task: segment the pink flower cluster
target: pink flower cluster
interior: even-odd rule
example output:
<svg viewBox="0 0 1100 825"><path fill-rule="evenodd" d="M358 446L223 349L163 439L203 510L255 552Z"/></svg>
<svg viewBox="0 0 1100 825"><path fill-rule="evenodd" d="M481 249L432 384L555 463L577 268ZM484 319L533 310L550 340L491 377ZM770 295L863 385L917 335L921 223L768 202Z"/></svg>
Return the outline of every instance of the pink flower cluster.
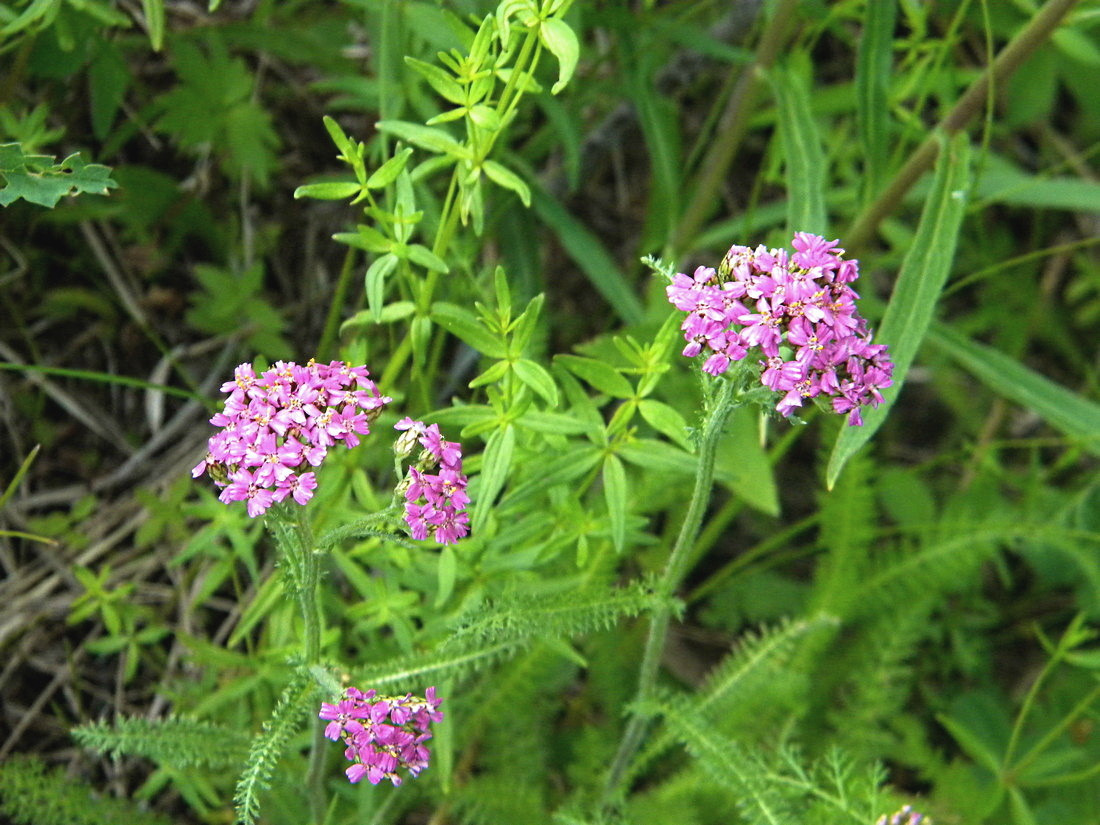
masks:
<svg viewBox="0 0 1100 825"><path fill-rule="evenodd" d="M309 501L317 484L314 472L302 469L320 465L330 447L340 442L351 448L359 444L359 436L369 434L369 425L392 399L380 394L365 366L353 367L339 360L323 365L311 360L305 365L281 361L258 376L249 362L237 366L234 380L223 384L221 391L230 393L223 410L209 420L222 429L209 439L207 456L191 471L194 478L207 471L222 490L219 498L224 503L246 500L248 515L254 518L289 496L300 505Z"/></svg>
<svg viewBox="0 0 1100 825"><path fill-rule="evenodd" d="M324 736L334 741L342 738L346 745L345 756L353 764L345 770L350 783L357 783L365 776L371 784L377 784L387 777L396 786L402 785L402 777L396 772L402 767L415 777L429 764L430 751L423 743L431 738L430 723L442 721L443 713L437 709L443 700L435 696L435 687L428 687L424 699L407 694L403 697L379 697L374 689L364 692L354 688L346 688L343 699L335 704L322 703L319 718L329 720Z"/></svg>
<svg viewBox="0 0 1100 825"><path fill-rule="evenodd" d="M792 239L793 255L784 249L732 246L717 269L700 266L692 276L677 274L666 289L670 303L688 314L681 328L688 343L682 354L691 358L705 351L709 354L702 370L718 376L753 350L763 354L761 381L767 388L784 394L775 409L787 417L806 400L820 396L830 397L833 411L848 415L848 424L862 425L861 407L882 403L881 390L890 386L893 367L884 345L873 345L870 331L854 305L858 296L849 285L858 278L858 261L845 259L837 241L827 241L821 236L800 232Z"/></svg>
<svg viewBox="0 0 1100 825"><path fill-rule="evenodd" d="M876 825L923 825L931 825L931 820L926 818L923 814L916 812L910 805L906 805L890 817L883 815L876 821Z"/></svg>
<svg viewBox="0 0 1100 825"><path fill-rule="evenodd" d="M395 430L404 431L395 444L395 451L400 456L410 455L416 440L423 448L416 466L410 467L408 475L403 483L405 503L405 520L414 539L423 540L430 534L440 544L453 544L468 534L469 518L464 509L470 500L466 491L467 477L462 472L462 453L459 443L444 441L436 424L429 425L407 417L395 424Z"/></svg>

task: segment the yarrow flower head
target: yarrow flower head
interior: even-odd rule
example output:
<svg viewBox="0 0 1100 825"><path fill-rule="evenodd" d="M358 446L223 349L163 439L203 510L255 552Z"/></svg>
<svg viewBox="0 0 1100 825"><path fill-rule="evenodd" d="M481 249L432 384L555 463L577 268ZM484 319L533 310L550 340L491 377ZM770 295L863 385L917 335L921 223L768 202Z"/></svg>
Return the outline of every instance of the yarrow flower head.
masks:
<svg viewBox="0 0 1100 825"><path fill-rule="evenodd" d="M717 269L699 266L693 275L676 274L666 289L669 302L688 315L681 326L687 343L683 356L707 355L702 370L718 376L753 352L759 357L761 383L782 396L775 409L785 417L814 397L830 398L833 411L847 415L849 425L862 425L861 408L882 403L881 389L891 386L893 366L883 345L872 344L872 334L854 305L858 296L850 286L858 277L858 261L843 259L844 250L821 236L800 232L792 240L793 253L786 250L732 246Z"/></svg>
<svg viewBox="0 0 1100 825"><path fill-rule="evenodd" d="M365 777L373 785L387 778L397 787L404 781L398 771L403 769L415 777L429 764L430 751L423 743L432 738L430 723L442 721L443 713L438 709L443 699L437 697L434 687L427 688L423 698L407 694L403 697L380 696L373 690L364 691L351 687L346 689L342 699L334 704L322 703L319 718L330 721L325 730L325 736L334 741L342 739L345 744L345 757L353 763L344 771L351 783L357 783Z"/></svg>
<svg viewBox="0 0 1100 825"><path fill-rule="evenodd" d="M411 455L417 442L423 447L415 466L410 467L398 490L403 493L405 502L405 520L414 539L423 540L430 536L442 544L453 544L468 534L469 519L465 509L470 500L466 492L467 478L462 472L462 453L459 443L444 441L437 425L429 424L406 417L394 425L402 434L396 441L394 449L400 459Z"/></svg>
<svg viewBox="0 0 1100 825"><path fill-rule="evenodd" d="M932 825L932 820L917 812L909 805L905 805L904 807L892 815L888 817L884 815L877 820L875 825Z"/></svg>
<svg viewBox="0 0 1100 825"><path fill-rule="evenodd" d="M364 366L354 367L338 360L323 365L311 360L305 365L280 361L258 376L249 362L236 367L234 379L222 385L221 390L229 394L222 410L210 422L222 429L209 439L207 455L191 470L194 478L207 472L222 490L218 498L223 502L247 501L247 513L254 518L288 497L303 505L310 500L317 485L315 473L305 468L320 466L329 448L340 442L353 448L392 399L381 394Z"/></svg>

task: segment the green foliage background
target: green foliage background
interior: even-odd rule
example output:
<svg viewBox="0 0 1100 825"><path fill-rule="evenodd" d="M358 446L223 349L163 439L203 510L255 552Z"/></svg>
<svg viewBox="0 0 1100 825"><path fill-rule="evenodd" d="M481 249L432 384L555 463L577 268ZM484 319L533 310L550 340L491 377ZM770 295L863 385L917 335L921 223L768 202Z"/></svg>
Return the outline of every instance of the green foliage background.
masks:
<svg viewBox="0 0 1100 825"><path fill-rule="evenodd" d="M306 821L307 720L343 681L398 694L437 685L448 716L434 737L432 768L399 789L346 784L335 744L326 764L327 822L586 823L870 823L909 802L939 823L1092 824L1100 807L1096 625L1100 622L1100 408L1097 391L1100 98L1095 94L1100 6L1095 0L950 1L387 0L214 2L0 1L0 638L0 812L18 823ZM863 309L895 356L898 384L861 430L807 410L803 427L739 409L718 446L715 492L681 586L670 596L658 583L690 498L705 399L680 347L674 314L643 256L658 256L679 272L716 263L731 243L785 245L795 229L835 236L861 262ZM218 388L240 361L313 358L365 362L395 405L357 450L328 457L312 512L323 555L324 667L301 663L301 627L284 558L255 523L187 474L202 453ZM429 418L464 446L473 499L471 537L454 547L384 541L363 518L390 502L389 428L403 414ZM635 702L638 667L650 619L672 616L657 690ZM630 719L644 720L645 740L624 765L615 758Z"/></svg>

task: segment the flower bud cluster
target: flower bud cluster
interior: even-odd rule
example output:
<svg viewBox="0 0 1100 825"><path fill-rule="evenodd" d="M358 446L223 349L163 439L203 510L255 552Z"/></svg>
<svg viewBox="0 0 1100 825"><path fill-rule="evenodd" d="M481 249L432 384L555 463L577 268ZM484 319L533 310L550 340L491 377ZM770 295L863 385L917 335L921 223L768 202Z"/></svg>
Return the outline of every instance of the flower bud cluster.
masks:
<svg viewBox="0 0 1100 825"><path fill-rule="evenodd" d="M319 466L330 448L338 443L354 448L391 398L381 395L365 366L353 367L339 360L322 365L312 360L305 365L280 361L258 376L249 362L236 367L234 380L223 384L221 391L229 393L223 409L209 420L222 429L209 439L207 454L192 471L193 478L207 472L223 490L219 496L221 502L247 501L247 513L253 518L265 512L272 504L290 497L302 506L310 500L317 485L315 474L305 468Z"/></svg>
<svg viewBox="0 0 1100 825"><path fill-rule="evenodd" d="M453 544L468 534L469 517L464 510L470 499L466 491L467 477L462 472L462 456L460 444L443 440L437 425L429 424L406 417L395 425L395 429L403 432L395 444L395 451L400 458L410 456L417 441L423 448L418 458L417 465L409 468L408 474L398 489L403 492L405 503L405 520L414 539L423 540L430 534L438 543Z"/></svg>
<svg viewBox="0 0 1100 825"><path fill-rule="evenodd" d="M430 751L423 743L432 738L430 723L442 721L443 713L438 709L443 699L436 697L435 687L428 687L423 698L407 694L403 697L379 697L375 690L361 691L353 687L345 689L344 698L335 704L322 703L319 718L330 721L325 730L325 736L334 741L342 739L346 745L345 756L352 764L344 771L352 784L365 778L373 785L387 778L397 787L404 781L397 770L403 769L415 777L429 764Z"/></svg>
<svg viewBox="0 0 1100 825"><path fill-rule="evenodd" d="M700 266L692 276L677 274L666 290L670 303L688 314L681 327L687 344L682 353L689 358L707 352L703 371L718 376L753 352L761 355L761 383L783 396L775 409L787 417L806 400L820 396L830 398L833 411L847 415L849 425L862 425L861 407L881 404L881 390L892 385L892 364L883 345L873 344L871 333L854 305L858 296L850 286L858 277L858 261L845 259L837 241L827 241L821 236L798 232L792 242L793 254L784 249L732 246L717 269Z"/></svg>

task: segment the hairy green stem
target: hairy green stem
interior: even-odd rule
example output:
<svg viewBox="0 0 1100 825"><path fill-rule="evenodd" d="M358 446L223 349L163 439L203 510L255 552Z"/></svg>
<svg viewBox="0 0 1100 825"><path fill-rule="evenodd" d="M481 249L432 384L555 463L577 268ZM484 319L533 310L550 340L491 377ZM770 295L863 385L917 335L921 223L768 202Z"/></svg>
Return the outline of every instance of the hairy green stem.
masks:
<svg viewBox="0 0 1100 825"><path fill-rule="evenodd" d="M608 776L604 797L605 803L609 802L644 737L648 723L644 709L638 707L652 698L671 615L671 600L688 569L692 549L696 543L712 490L718 445L729 415L736 406L734 397L738 382L724 379L706 419L701 436L694 488L686 515L657 587L659 597L652 616L644 651L634 703L636 711L628 723Z"/></svg>
<svg viewBox="0 0 1100 825"><path fill-rule="evenodd" d="M300 578L297 594L304 622L304 656L307 667L320 662L322 621L318 598L318 587L320 576L320 556L315 550L312 531L306 507L294 507L294 540ZM321 720L314 718L306 787L313 821L319 825L323 822L325 813L323 778L325 750L325 742Z"/></svg>
<svg viewBox="0 0 1100 825"><path fill-rule="evenodd" d="M985 105L991 90L1000 87L1017 68L1039 47L1046 42L1062 20L1080 0L1050 0L1005 47L989 67L970 86L947 115L910 156L906 163L877 198L860 213L844 236L846 248L856 249L868 243L880 222L894 210L908 191L925 172L932 168L938 153L939 142L936 134L941 131L951 135L961 131Z"/></svg>

